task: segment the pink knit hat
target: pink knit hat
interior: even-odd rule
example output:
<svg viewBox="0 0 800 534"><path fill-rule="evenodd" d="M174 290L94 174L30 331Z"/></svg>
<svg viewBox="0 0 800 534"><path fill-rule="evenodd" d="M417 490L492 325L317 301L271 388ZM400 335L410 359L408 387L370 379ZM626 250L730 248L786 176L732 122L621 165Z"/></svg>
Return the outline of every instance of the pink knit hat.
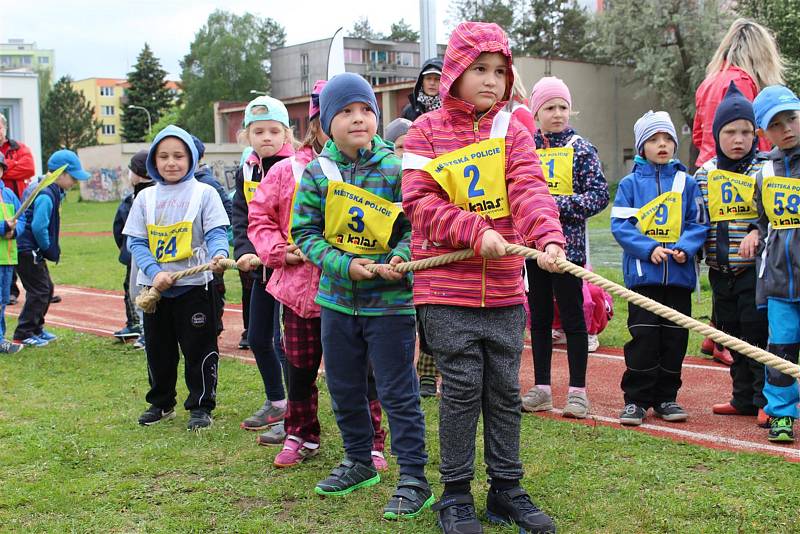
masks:
<svg viewBox="0 0 800 534"><path fill-rule="evenodd" d="M327 82L327 80L317 80L314 85L309 103L309 110L308 114L309 120L313 120L317 116L320 114L319 100L319 96Z"/></svg>
<svg viewBox="0 0 800 534"><path fill-rule="evenodd" d="M535 116L540 108L548 101L555 98L561 98L565 100L571 108L572 107L571 96L569 89L565 83L560 79L556 77L543 77L533 87L530 99L530 106L532 114Z"/></svg>

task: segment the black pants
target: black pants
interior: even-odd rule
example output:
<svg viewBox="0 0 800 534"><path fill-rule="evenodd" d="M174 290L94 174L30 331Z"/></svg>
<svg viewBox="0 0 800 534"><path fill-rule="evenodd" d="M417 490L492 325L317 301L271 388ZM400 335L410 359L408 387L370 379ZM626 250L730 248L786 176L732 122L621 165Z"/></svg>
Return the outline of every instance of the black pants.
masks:
<svg viewBox="0 0 800 534"><path fill-rule="evenodd" d="M131 266L129 263L126 267L125 277L123 281L124 299L126 318L126 326L129 328L133 328L139 324L138 316L135 309L135 305L131 298L130 293Z"/></svg>
<svg viewBox="0 0 800 534"><path fill-rule="evenodd" d="M226 289L223 275L215 273L213 275L212 287L213 289L213 296L215 300L217 332L218 337L224 329L223 323L223 319L225 300Z"/></svg>
<svg viewBox="0 0 800 534"><path fill-rule="evenodd" d="M249 324L250 310L250 303L252 288L255 281L251 274L239 271L238 270L242 291L242 307L243 327L246 338Z"/></svg>
<svg viewBox="0 0 800 534"><path fill-rule="evenodd" d="M45 317L50 305L50 301L53 295L54 289L49 273L46 259L39 257L35 261L33 251L19 251L18 257L17 273L26 291L25 302L20 314L18 324L14 334L14 340L24 340L34 335L41 334L45 323Z"/></svg>
<svg viewBox="0 0 800 534"><path fill-rule="evenodd" d="M635 404L645 409L667 402L675 401L681 384L681 370L688 342L688 331L683 328L644 309L629 303L628 326L632 339L624 345L626 368L621 381L625 404ZM691 315L691 290L686 288L658 285L632 288L637 292L686 315Z"/></svg>
<svg viewBox="0 0 800 534"><path fill-rule="evenodd" d="M754 266L737 275L722 273L714 269L709 269L709 280L712 288L715 305L715 324L718 329L758 347L765 348L767 344L768 332L767 314L757 309L755 304L756 282L756 271ZM731 405L741 412L755 414L758 408L763 408L767 403L762 391L765 378L764 365L735 351L731 351L734 361L730 369L732 381L732 394Z"/></svg>
<svg viewBox="0 0 800 534"><path fill-rule="evenodd" d="M185 360L185 380L189 393L184 405L186 411L201 408L211 413L216 404L217 369L219 356L217 342L215 301L211 293L205 286L195 286L187 292L176 297L162 297L153 314L144 313L144 324L148 370L150 389L146 396L147 402L163 409L171 409L176 403L176 386L178 365L181 351Z"/></svg>
<svg viewBox="0 0 800 534"><path fill-rule="evenodd" d="M259 370L264 386L266 398L271 401L279 401L286 399L284 383L288 383L287 368L286 360L280 339L280 328L279 305L271 294L266 291L266 285L260 281L255 281L251 293L249 318L253 321L252 328L248 328L248 340Z"/></svg>
<svg viewBox="0 0 800 534"><path fill-rule="evenodd" d="M536 385L551 385L552 337L551 332L554 315L553 298L555 296L560 314L562 326L567 339L567 346L570 387L585 387L588 356L588 346L587 329L583 312L583 296L581 279L569 274L550 273L539 268L535 260L526 260L526 267L529 284L528 302L531 314L531 332L535 380Z"/></svg>
<svg viewBox="0 0 800 534"><path fill-rule="evenodd" d="M10 295L16 298L19 298L20 294L19 288L17 284L18 277L17 272L15 267L12 277L10 292Z"/></svg>

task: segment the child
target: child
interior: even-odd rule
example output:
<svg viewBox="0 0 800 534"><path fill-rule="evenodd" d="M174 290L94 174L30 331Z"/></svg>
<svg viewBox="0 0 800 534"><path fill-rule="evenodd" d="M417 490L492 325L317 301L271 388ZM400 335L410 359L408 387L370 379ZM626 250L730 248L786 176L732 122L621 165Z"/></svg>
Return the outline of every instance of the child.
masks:
<svg viewBox="0 0 800 534"><path fill-rule="evenodd" d="M713 135L716 146L716 156L706 162L694 175L703 197L706 219L710 221L710 228L704 246L715 310L715 324L720 330L760 347L765 347L767 340L767 316L755 306L756 275L754 255L758 246L757 212L752 202L757 174L764 162L757 155L758 140L755 134L755 118L751 102L741 93L735 82L731 82L716 111L713 122ZM763 411L766 401L762 392L765 374L763 364L731 350L733 361L730 369L733 390L731 401L712 406L713 413L723 415L760 415L762 424L767 422Z"/></svg>
<svg viewBox="0 0 800 534"><path fill-rule="evenodd" d="M586 226L588 218L600 212L607 206L609 199L608 188L595 147L576 133L569 123L572 102L570 91L563 81L554 77L544 77L534 86L531 96L531 110L540 127L534 138L549 189L559 209L560 221L567 240L566 252L568 260L583 267L587 260ZM550 273L539 268L534 260L526 260L526 268L530 290L528 300L531 313L531 333L534 364L535 384L522 398L523 409L531 412L552 410L551 378L553 299L556 299L566 338L569 369L569 389L566 404L562 413L563 417L586 418L590 408L586 387L586 372L588 360L588 334L583 312L582 280L569 274Z"/></svg>
<svg viewBox="0 0 800 534"><path fill-rule="evenodd" d="M761 242L757 264L758 276L756 293L758 306L767 308L769 333L769 351L797 364L800 347L800 281L794 276L800 268L800 216L800 130L800 101L791 90L783 86L769 86L759 93L753 103L758 135L763 136L777 147L765 155L767 159L756 179L755 202L759 217L758 225ZM797 403L800 399L796 379L767 366L763 392L767 402L764 410L770 418L769 441L790 442L794 440L793 425L798 415Z"/></svg>
<svg viewBox="0 0 800 534"><path fill-rule="evenodd" d="M210 292L211 272L204 272L173 281L169 273L183 270L199 263L226 258L228 254L226 231L229 222L219 197L212 187L195 181L194 174L199 158L190 134L179 127L169 125L157 134L149 150L146 165L147 173L157 184L136 195L123 232L128 238L128 245L139 269L137 284L156 288L162 295L155 312L143 314L150 391L145 395L150 406L138 419L139 425L148 426L176 417L174 411L179 354L184 353L186 383L189 393L183 407L190 412L187 429L200 430L212 425L211 413L216 404L217 369L219 357L216 332L216 314L213 296ZM223 267L215 265L213 272L223 272Z"/></svg>
<svg viewBox="0 0 800 534"><path fill-rule="evenodd" d="M3 221L0 225L0 263L0 354L14 354L23 349L24 345L11 342L5 339L6 328L5 315L5 308L9 302L14 266L17 262L17 245L15 239L17 232L23 232L25 224L24 215L17 221L12 220L14 215L20 206L20 202L15 193L3 183L2 178L7 168L4 156L0 152L0 188L2 192L2 215Z"/></svg>
<svg viewBox="0 0 800 534"><path fill-rule="evenodd" d="M251 431L269 429L269 433L275 441L282 442L285 437L283 425L286 409L286 397L284 387L284 375L286 367L280 345L273 340L280 330L276 328L278 304L266 288L272 269L263 267L255 268L250 265L251 260L257 259L256 250L247 236L249 205L259 183L273 165L294 153L292 133L286 108L280 101L268 96L259 96L250 102L245 109L244 129L240 134L240 142L245 142L254 149L236 175L232 222L234 239L234 253L240 273L249 273L252 283L248 324L248 343L254 355L263 384L266 396L264 403L256 412L241 423L241 428Z"/></svg>
<svg viewBox="0 0 800 534"><path fill-rule="evenodd" d="M439 415L440 473L445 492L434 506L444 533L481 532L470 488L474 475L475 441L478 419L483 411L484 453L491 485L487 499L487 515L492 522L514 523L529 532L555 532L553 521L533 504L520 484L523 474L519 453L520 421L519 371L525 321L522 257L504 255L507 242L533 244L545 253L540 256L540 267L556 271L555 258L564 256L564 239L558 220L558 211L543 179L529 130L503 110L514 82L507 36L495 23L464 22L453 31L445 54L441 91L443 108L424 115L410 129L406 140L403 187L404 207L413 225L412 250L416 260L471 247L477 255L473 259L415 272L414 295L425 334L442 377L442 394Z"/></svg>
<svg viewBox="0 0 800 534"><path fill-rule="evenodd" d="M345 72L330 79L320 95L320 124L330 138L321 155L306 167L294 204L291 235L303 254L322 271L316 302L321 305L321 332L327 382L344 445L345 459L314 490L321 495L343 495L381 481L370 457L373 434L367 397L368 362L373 366L379 399L389 418L393 452L398 459L400 478L396 491L384 509L384 518L416 517L434 501L424 470L426 462L424 417L419 405L417 384L413 366L415 345L414 308L411 296L411 277L383 268L376 275L363 267L373 262L396 264L409 259L410 226L404 221L396 204L401 201L400 161L377 133L378 106L372 89L360 75Z"/></svg>
<svg viewBox="0 0 800 534"><path fill-rule="evenodd" d="M281 303L288 376L288 401L285 422L286 440L280 441L265 433L257 442L262 445L280 444L284 446L274 459L274 465L281 468L292 467L319 453L320 425L317 415L318 403L317 376L322 357L319 305L314 302L319 285L320 271L302 255L296 245L288 243L288 231L294 193L307 164L320 154L328 138L321 128L319 120L319 94L327 81L321 80L315 83L309 108L309 128L301 147L295 155L275 164L260 183L249 208L248 236L265 266L274 270L266 289ZM374 379L370 371L368 397L375 435L371 455L377 471L386 471L389 467L383 455L385 433L381 427L381 407L375 392Z"/></svg>
<svg viewBox="0 0 800 534"><path fill-rule="evenodd" d="M130 292L131 269L131 255L127 245L125 237L122 232L128 217L135 196L144 189L155 184L147 175L146 164L148 151L144 149L134 154L129 163L129 178L133 191L122 199L118 207L113 223L113 232L115 241L119 251L118 261L126 266L126 273L123 281L124 299L126 315L126 326L113 335L122 341L131 338L138 339L142 334L141 324Z"/></svg>
<svg viewBox="0 0 800 534"><path fill-rule="evenodd" d="M18 257L17 273L26 291L25 303L19 317L18 324L14 334L14 342L33 347L41 347L56 339L55 335L44 330L45 317L53 296L54 287L51 281L46 260L58 262L60 258L59 236L60 230L60 204L65 191L74 186L77 180L86 180L91 175L83 169L77 154L69 150L63 149L52 154L47 163L48 171L53 171L65 165L66 169L54 182L40 192L30 207L26 210L25 219L27 223L23 231L18 234L17 243L19 252Z"/></svg>
<svg viewBox="0 0 800 534"><path fill-rule="evenodd" d="M407 119L401 117L396 119L395 119L388 124L385 131L384 140L391 142L394 146L394 151L397 156L401 158L403 154L405 137L412 122Z"/></svg>
<svg viewBox="0 0 800 534"><path fill-rule="evenodd" d="M625 285L643 295L687 315L691 315L691 293L697 283L694 257L704 242L708 227L698 222L698 204L702 202L699 191L693 178L686 175L684 165L674 157L679 143L669 113L647 111L634 125L636 152L633 171L621 180L611 213L611 231L623 250L623 268ZM619 420L622 425L641 425L650 406L664 421L684 421L689 416L675 400L681 384L681 369L688 342L688 331L644 309L629 303L628 327L632 339L624 345L626 368L621 383L625 404Z"/></svg>

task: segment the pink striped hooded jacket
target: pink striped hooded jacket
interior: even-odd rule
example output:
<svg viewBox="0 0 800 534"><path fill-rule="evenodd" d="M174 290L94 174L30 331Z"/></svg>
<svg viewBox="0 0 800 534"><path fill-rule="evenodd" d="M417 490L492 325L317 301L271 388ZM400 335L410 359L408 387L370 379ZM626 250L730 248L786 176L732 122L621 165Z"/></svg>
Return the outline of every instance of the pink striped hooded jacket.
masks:
<svg viewBox="0 0 800 534"><path fill-rule="evenodd" d="M481 235L492 228L511 243L532 245L541 250L550 242L563 246L565 242L556 205L548 190L530 132L517 119L512 118L505 138L506 150L505 179L512 216L491 220L456 207L442 188L426 171L408 168L403 173L403 208L412 224L412 257L416 260L474 246ZM494 23L460 23L451 36L445 56L440 88L443 108L421 115L411 127L405 141L405 152L432 159L466 146L489 138L493 120L504 107L513 83L513 75L509 67L506 95L481 117L477 117L474 106L451 93L454 83L482 52L499 52L506 56L510 65L512 60L506 34ZM477 257L440 267L416 272L414 276L414 304L438 304L473 307L497 307L521 304L525 299L522 275L523 257L508 256L495 260Z"/></svg>

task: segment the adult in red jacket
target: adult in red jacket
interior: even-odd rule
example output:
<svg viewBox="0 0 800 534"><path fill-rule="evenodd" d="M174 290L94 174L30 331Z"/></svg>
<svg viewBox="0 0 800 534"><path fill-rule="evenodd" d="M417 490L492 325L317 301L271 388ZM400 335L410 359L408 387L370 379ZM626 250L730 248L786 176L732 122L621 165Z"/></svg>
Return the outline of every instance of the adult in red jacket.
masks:
<svg viewBox="0 0 800 534"><path fill-rule="evenodd" d="M3 176L3 180L7 187L12 189L18 198L22 198L22 194L31 178L35 175L35 166L33 157L29 148L24 144L7 138L7 122L4 115L0 113L0 150L5 158L5 161L8 168Z"/></svg>
<svg viewBox="0 0 800 534"><path fill-rule="evenodd" d="M715 112L732 80L748 100L752 101L761 89L770 85L783 84L783 72L785 68L772 35L766 28L748 19L740 18L733 22L707 67L705 80L701 83L696 92L696 111L692 135L694 144L700 152L694 164L698 167L716 155L715 142L712 129ZM759 149L766 151L771 149L770 145L763 137L759 142Z"/></svg>

